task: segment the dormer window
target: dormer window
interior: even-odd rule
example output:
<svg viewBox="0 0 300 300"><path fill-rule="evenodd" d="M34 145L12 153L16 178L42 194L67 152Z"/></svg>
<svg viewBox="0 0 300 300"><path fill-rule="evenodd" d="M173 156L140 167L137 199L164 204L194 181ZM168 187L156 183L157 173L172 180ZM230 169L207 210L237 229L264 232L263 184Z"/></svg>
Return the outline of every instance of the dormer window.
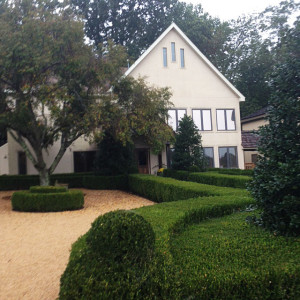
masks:
<svg viewBox="0 0 300 300"><path fill-rule="evenodd" d="M167 67L167 48L163 48L163 66L166 67Z"/></svg>
<svg viewBox="0 0 300 300"><path fill-rule="evenodd" d="M171 42L171 48L172 62L176 62L176 58L175 47L175 42Z"/></svg>
<svg viewBox="0 0 300 300"><path fill-rule="evenodd" d="M185 66L184 51L184 49L180 49L180 54L181 64L181 68L184 68Z"/></svg>

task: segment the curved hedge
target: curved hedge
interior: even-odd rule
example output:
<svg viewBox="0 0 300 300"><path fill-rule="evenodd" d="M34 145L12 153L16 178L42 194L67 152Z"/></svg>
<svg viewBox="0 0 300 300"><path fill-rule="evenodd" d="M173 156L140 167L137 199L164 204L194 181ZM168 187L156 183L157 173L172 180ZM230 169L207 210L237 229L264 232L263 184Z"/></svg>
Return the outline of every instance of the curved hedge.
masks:
<svg viewBox="0 0 300 300"><path fill-rule="evenodd" d="M30 212L53 212L69 210L75 210L83 208L84 202L84 196L82 191L72 190L67 192L45 193L32 193L29 191L20 191L13 193L12 198L12 206L13 210L17 211Z"/></svg>
<svg viewBox="0 0 300 300"><path fill-rule="evenodd" d="M151 271L153 267L155 235L150 224L140 216L132 212L120 211L111 212L99 217L94 221L90 230L85 234L83 246L80 250L80 254L71 259L61 279L60 299L139 299L141 294L148 295L147 288L151 279Z"/></svg>

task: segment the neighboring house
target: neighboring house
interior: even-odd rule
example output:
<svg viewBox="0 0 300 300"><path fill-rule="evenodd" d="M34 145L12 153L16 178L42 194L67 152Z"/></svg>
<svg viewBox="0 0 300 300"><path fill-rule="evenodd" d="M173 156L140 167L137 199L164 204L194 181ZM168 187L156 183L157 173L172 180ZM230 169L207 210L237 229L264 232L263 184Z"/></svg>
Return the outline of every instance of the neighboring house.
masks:
<svg viewBox="0 0 300 300"><path fill-rule="evenodd" d="M170 87L172 94L171 100L175 106L169 112L168 124L176 131L180 119L186 114L191 115L202 136L202 144L206 155L209 159L211 167L230 168L244 168L244 160L241 137L241 130L239 102L244 101L244 97L210 62L173 22L163 33L126 72L125 76L144 77L149 84L159 87ZM96 149L96 145L90 145L81 137L69 147L57 167L54 173L64 173L84 171L90 170ZM3 172L0 167L0 174L37 174L32 164L26 157L20 146L8 134L8 140L3 154L0 147L0 165L7 163L7 168ZM152 154L150 147L140 140L135 142L136 150L136 156L140 173L155 174L159 167L166 165L170 162L171 145L166 141L166 147L159 156ZM49 151L48 160L52 161L58 150L58 144L54 145Z"/></svg>
<svg viewBox="0 0 300 300"><path fill-rule="evenodd" d="M257 146L259 137L256 133L260 126L268 124L266 119L267 107L265 107L251 114L246 116L241 119L242 133L242 144L244 153L245 169L253 169L256 163L258 155Z"/></svg>

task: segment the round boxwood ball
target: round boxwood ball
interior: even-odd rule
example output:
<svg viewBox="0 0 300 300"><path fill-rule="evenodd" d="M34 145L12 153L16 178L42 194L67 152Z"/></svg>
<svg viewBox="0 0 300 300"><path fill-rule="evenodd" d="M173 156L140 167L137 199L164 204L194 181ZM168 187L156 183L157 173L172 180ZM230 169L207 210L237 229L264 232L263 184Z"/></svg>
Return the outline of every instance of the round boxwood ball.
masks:
<svg viewBox="0 0 300 300"><path fill-rule="evenodd" d="M119 210L117 211L111 212L97 218L92 224L91 228L87 234L86 242L90 249L94 252L96 256L107 262L128 264L143 264L150 260L154 252L155 236L151 225L142 217L132 212Z"/></svg>

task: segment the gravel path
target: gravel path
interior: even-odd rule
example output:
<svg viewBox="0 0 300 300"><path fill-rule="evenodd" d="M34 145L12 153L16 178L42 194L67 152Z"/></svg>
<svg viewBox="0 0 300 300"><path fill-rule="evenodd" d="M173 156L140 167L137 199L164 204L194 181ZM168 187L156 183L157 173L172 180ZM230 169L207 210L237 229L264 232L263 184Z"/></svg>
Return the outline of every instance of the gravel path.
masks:
<svg viewBox="0 0 300 300"><path fill-rule="evenodd" d="M119 191L98 191L82 189L85 194L85 207L81 210L69 212L43 213L25 213L12 211L11 206L10 197L13 191L0 192L0 300L21 299L34 299L38 300L51 299L56 299L59 292L59 280L68 262L69 254L72 244L83 234L87 232L96 217L109 211L120 209L130 209L153 204L153 202L134 195Z"/></svg>

